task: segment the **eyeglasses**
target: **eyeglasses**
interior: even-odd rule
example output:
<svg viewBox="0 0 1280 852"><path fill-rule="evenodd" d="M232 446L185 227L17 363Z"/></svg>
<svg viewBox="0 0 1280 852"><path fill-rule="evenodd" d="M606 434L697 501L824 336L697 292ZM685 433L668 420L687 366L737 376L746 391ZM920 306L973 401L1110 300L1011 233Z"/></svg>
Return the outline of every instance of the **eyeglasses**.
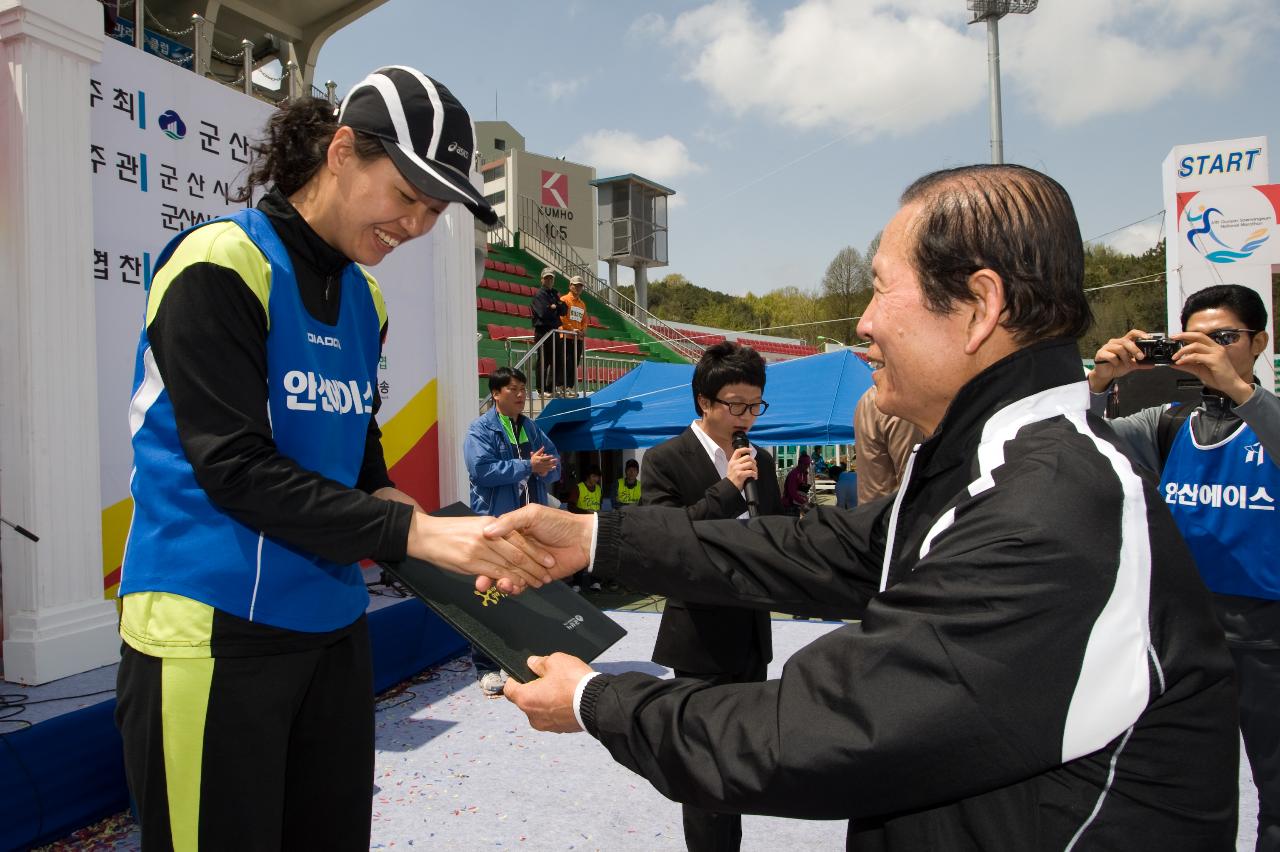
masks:
<svg viewBox="0 0 1280 852"><path fill-rule="evenodd" d="M729 402L713 397L713 401L725 406L733 416L741 416L749 410L752 415L758 417L768 410L769 404L763 401L753 403L735 402Z"/></svg>
<svg viewBox="0 0 1280 852"><path fill-rule="evenodd" d="M1205 333L1207 336L1216 343L1223 346L1228 346L1235 343L1243 333L1250 335L1250 339L1259 332L1255 330L1246 329L1224 328Z"/></svg>

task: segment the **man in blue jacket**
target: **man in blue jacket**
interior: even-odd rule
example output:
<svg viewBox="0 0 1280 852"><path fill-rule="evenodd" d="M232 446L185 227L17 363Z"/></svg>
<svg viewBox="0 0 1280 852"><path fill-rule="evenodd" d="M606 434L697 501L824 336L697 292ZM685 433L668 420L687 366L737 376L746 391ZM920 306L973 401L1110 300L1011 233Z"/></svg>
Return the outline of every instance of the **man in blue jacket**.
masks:
<svg viewBox="0 0 1280 852"><path fill-rule="evenodd" d="M548 487L560 478L560 460L556 449L532 419L523 415L526 398L526 375L518 369L503 366L492 372L488 379L493 406L469 425L463 449L470 478L470 507L476 514L496 516L517 509L528 503L547 504ZM503 677L496 664L473 646L472 655L482 691L491 698L502 694Z"/></svg>

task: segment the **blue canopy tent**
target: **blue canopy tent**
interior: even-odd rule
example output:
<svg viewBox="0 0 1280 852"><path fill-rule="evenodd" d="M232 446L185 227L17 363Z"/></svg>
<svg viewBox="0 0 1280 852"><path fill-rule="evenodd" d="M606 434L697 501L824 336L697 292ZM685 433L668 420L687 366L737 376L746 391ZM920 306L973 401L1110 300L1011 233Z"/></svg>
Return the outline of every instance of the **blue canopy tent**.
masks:
<svg viewBox="0 0 1280 852"><path fill-rule="evenodd" d="M615 382L586 399L555 400L538 416L538 424L560 451L647 448L678 435L695 417L691 388L693 365L644 362ZM856 403L871 384L871 372L867 364L849 349L768 365L765 397L771 406L750 431L752 440L761 445L844 444L853 442L852 420Z"/></svg>

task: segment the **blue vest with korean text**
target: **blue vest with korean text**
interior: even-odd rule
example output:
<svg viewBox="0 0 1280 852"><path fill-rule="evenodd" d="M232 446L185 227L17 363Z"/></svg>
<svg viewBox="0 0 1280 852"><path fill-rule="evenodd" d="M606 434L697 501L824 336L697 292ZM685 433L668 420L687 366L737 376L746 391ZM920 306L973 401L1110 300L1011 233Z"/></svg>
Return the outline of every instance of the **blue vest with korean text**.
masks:
<svg viewBox="0 0 1280 852"><path fill-rule="evenodd" d="M1218 593L1274 600L1280 597L1280 520L1275 511L1280 492L1280 471L1271 460L1253 430L1244 423L1229 438L1211 447L1198 447L1191 431L1191 420L1201 414L1197 412L1183 424L1175 438L1162 475L1161 492L1196 560L1201 575L1209 589Z"/></svg>
<svg viewBox="0 0 1280 852"><path fill-rule="evenodd" d="M168 592L194 599L244 619L293 630L323 632L353 623L367 608L368 595L358 565L332 563L243 524L212 502L198 483L179 441L172 405L152 356L144 324L136 359L131 428L133 432L134 472L131 483L134 511L122 571L120 595L146 591ZM230 216L269 261L271 278L268 302L267 375L271 437L281 454L307 469L351 488L360 472L372 407L380 349L380 323L369 285L361 269L353 262L342 272L339 321L332 327L313 318L302 303L289 254L263 213L251 208ZM158 258L157 271L169 258L186 233L175 238Z"/></svg>

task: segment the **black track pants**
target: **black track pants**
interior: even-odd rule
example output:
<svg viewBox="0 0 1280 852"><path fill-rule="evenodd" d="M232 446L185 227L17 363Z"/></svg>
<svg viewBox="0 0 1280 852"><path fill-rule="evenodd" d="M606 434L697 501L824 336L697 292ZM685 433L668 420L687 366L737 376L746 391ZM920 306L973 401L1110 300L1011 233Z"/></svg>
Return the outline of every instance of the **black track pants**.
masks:
<svg viewBox="0 0 1280 852"><path fill-rule="evenodd" d="M328 647L271 656L189 659L152 657L125 646L118 674L116 722L123 736L127 779L141 821L143 850L366 850L369 845L374 753L372 674L367 624L362 620L349 634Z"/></svg>

